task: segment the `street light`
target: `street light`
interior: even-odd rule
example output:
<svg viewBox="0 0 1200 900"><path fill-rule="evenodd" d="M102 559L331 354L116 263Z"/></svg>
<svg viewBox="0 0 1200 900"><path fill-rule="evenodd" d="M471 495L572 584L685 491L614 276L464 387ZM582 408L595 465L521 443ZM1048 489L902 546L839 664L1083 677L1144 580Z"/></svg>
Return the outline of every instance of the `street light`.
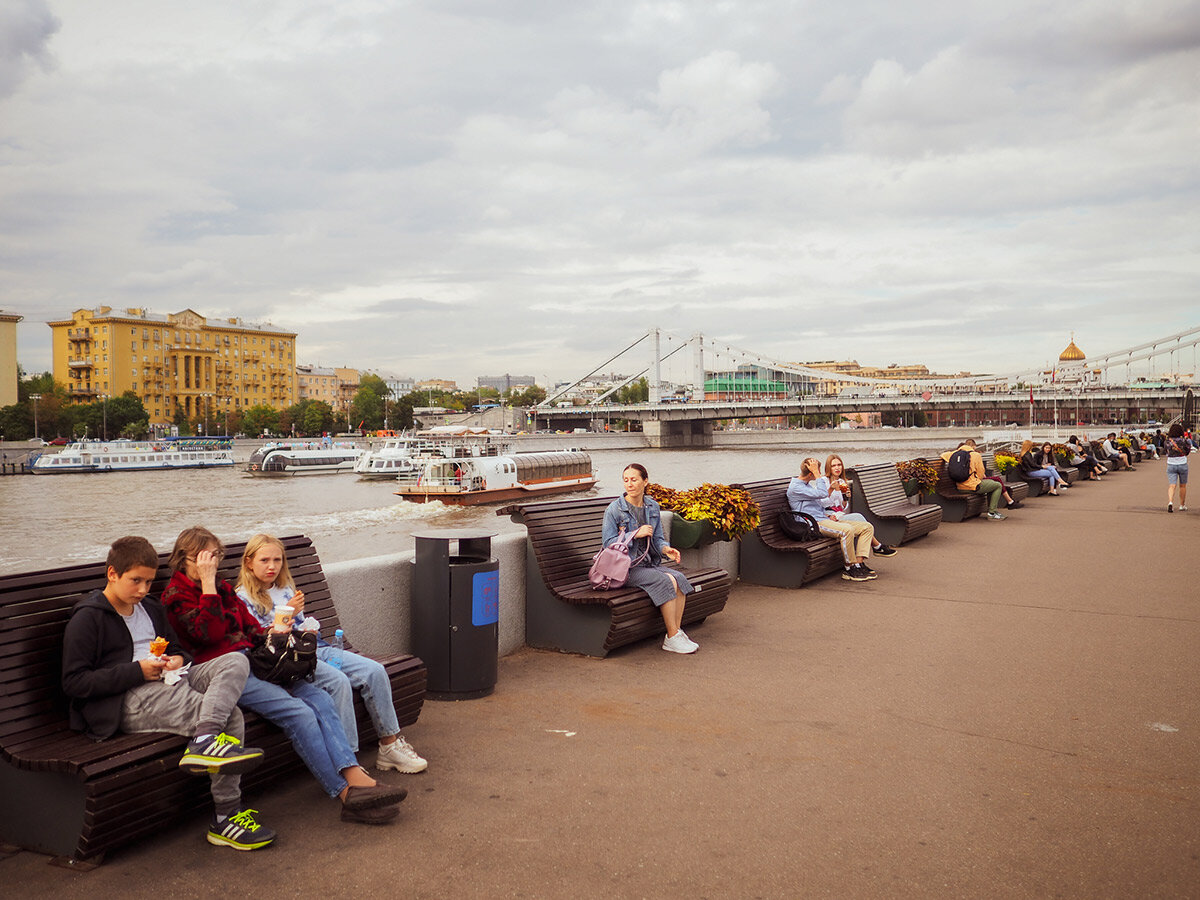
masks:
<svg viewBox="0 0 1200 900"><path fill-rule="evenodd" d="M29 398L33 401L34 436L34 438L38 438L37 401L41 399L41 395L37 393L29 394Z"/></svg>
<svg viewBox="0 0 1200 900"><path fill-rule="evenodd" d="M108 441L107 432L107 406L108 394L102 394L101 396L103 403L103 440Z"/></svg>

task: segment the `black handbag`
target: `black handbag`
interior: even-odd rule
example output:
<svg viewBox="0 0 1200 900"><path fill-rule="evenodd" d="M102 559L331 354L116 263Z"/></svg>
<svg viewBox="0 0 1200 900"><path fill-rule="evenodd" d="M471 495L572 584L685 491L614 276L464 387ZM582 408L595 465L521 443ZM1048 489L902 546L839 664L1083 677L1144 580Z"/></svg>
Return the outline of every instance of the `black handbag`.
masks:
<svg viewBox="0 0 1200 900"><path fill-rule="evenodd" d="M823 538L817 520L807 513L797 512L785 507L779 513L779 528L787 537L800 542L811 542Z"/></svg>
<svg viewBox="0 0 1200 900"><path fill-rule="evenodd" d="M269 632L264 641L249 652L248 657L251 673L259 679L287 687L302 679L312 681L316 669L318 640L315 632L293 632L286 634Z"/></svg>

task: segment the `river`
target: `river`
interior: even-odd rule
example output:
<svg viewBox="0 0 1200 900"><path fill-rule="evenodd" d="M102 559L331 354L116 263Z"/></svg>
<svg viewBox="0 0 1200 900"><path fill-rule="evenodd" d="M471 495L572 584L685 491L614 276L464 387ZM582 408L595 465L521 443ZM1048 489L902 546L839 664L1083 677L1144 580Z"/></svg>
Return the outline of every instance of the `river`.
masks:
<svg viewBox="0 0 1200 900"><path fill-rule="evenodd" d="M390 482L362 481L352 474L275 478L252 477L241 471L254 444L240 445L234 451L239 464L235 469L40 476L25 475L0 478L0 575L103 559L111 540L126 534L144 535L161 551L169 550L180 529L203 524L227 541L243 540L260 531L281 535L303 533L312 537L324 562L336 562L413 549L412 531L430 527L488 527L502 534L522 527L494 514L498 505L464 508L407 502L394 496ZM624 466L634 460L646 465L652 480L676 488L688 488L704 482L733 483L795 474L802 456L839 452L849 466L932 454L946 449L946 436L929 433L929 444L876 432L878 440L840 443L841 433L828 431L829 445L807 447L698 450L590 449L599 484L587 494L558 496L618 495Z"/></svg>

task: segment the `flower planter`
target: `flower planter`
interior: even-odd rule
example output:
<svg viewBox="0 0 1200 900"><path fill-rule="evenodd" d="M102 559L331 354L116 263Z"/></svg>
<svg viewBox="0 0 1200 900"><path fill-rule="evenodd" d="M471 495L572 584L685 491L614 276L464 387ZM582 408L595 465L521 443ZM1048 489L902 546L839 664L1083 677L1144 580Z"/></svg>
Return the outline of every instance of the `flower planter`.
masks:
<svg viewBox="0 0 1200 900"><path fill-rule="evenodd" d="M918 479L914 478L903 480L903 488L906 496L911 497L919 493L920 489L920 483Z"/></svg>
<svg viewBox="0 0 1200 900"><path fill-rule="evenodd" d="M672 518L670 545L678 549L690 549L706 545L715 542L717 538L712 522L707 520L690 520L677 513Z"/></svg>

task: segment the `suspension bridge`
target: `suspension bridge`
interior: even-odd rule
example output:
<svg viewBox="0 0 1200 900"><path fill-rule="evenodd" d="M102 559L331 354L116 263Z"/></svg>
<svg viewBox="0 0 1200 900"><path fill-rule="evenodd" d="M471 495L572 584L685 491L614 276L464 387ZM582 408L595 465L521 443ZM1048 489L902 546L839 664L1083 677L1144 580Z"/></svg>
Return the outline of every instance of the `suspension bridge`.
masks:
<svg viewBox="0 0 1200 900"><path fill-rule="evenodd" d="M616 419L639 423L653 447L709 447L715 422L745 421L768 426L818 417L885 412L898 422L962 427L1072 423L1115 424L1191 418L1200 326L1127 348L1085 358L1072 341L1058 363L1004 374L940 376L901 370L893 377L854 374L828 364L808 365L775 359L696 334L686 340L654 328L569 385L553 393L534 410L538 423L553 428L603 428ZM597 379L597 374L640 349L643 364L633 373L580 402L579 390ZM639 403L613 402L625 388L643 378L647 380L649 399ZM664 380L664 366L678 368L681 361L687 371L684 378ZM1132 378L1132 367L1145 365L1148 377Z"/></svg>

